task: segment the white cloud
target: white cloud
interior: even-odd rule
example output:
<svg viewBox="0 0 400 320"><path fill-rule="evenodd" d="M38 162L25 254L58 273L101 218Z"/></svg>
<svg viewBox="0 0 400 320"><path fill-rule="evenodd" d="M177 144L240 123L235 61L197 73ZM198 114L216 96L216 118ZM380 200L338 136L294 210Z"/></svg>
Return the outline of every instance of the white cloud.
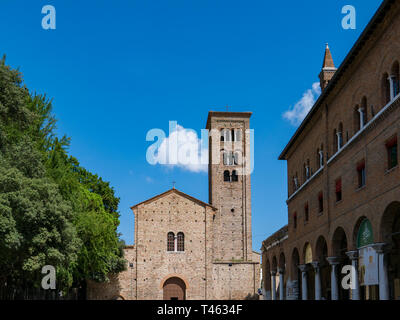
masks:
<svg viewBox="0 0 400 320"><path fill-rule="evenodd" d="M174 131L170 132L170 136L165 138L156 151L156 161L160 164L172 167L179 167L192 172L207 172L208 168L208 150L207 148L198 137L196 132L190 129L186 129L178 124Z"/></svg>
<svg viewBox="0 0 400 320"><path fill-rule="evenodd" d="M306 116L314 104L316 100L321 93L320 84L317 82L312 84L312 88L303 93L302 98L291 108L283 114L283 118L291 122L292 125L299 125Z"/></svg>

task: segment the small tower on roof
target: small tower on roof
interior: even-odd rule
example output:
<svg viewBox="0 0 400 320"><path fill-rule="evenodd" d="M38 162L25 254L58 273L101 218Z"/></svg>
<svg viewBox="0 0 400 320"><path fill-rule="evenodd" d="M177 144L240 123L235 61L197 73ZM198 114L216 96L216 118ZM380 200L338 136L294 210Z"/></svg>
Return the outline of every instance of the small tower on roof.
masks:
<svg viewBox="0 0 400 320"><path fill-rule="evenodd" d="M320 86L322 91L326 88L330 80L331 80L337 69L334 64L333 60L328 44L326 44L326 46L323 64L322 69L319 75L320 81Z"/></svg>

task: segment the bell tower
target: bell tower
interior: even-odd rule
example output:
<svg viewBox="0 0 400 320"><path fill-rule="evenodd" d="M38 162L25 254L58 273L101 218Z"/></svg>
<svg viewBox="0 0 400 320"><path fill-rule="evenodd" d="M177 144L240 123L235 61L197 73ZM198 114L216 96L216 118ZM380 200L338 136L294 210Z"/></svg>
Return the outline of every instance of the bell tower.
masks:
<svg viewBox="0 0 400 320"><path fill-rule="evenodd" d="M252 247L251 218L251 185L250 178L252 159L251 145L253 136L250 130L250 122L251 112L209 112L206 128L209 132L209 203L218 209L214 222L214 261L230 262L251 261L253 256Z"/></svg>

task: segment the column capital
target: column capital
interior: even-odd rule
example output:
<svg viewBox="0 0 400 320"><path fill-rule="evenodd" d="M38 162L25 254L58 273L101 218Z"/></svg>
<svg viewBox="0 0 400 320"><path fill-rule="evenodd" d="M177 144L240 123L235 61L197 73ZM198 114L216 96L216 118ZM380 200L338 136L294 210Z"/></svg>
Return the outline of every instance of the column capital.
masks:
<svg viewBox="0 0 400 320"><path fill-rule="evenodd" d="M349 258L351 260L357 260L359 256L358 253L358 251L356 250L352 251L350 251L346 252L346 254Z"/></svg>
<svg viewBox="0 0 400 320"><path fill-rule="evenodd" d="M279 274L284 274L284 270L285 272L284 268L278 268L277 270Z"/></svg>
<svg viewBox="0 0 400 320"><path fill-rule="evenodd" d="M304 264L302 265L298 265L298 269L299 268L301 272L306 272L308 269L308 265Z"/></svg>
<svg viewBox="0 0 400 320"><path fill-rule="evenodd" d="M274 271L269 272L271 273L271 276L276 276L276 273L278 272Z"/></svg>
<svg viewBox="0 0 400 320"><path fill-rule="evenodd" d="M315 270L318 270L319 269L321 265L319 261L315 261L311 262L312 265Z"/></svg>
<svg viewBox="0 0 400 320"><path fill-rule="evenodd" d="M330 265L334 266L335 265L339 265L341 260L340 257L327 257L326 259Z"/></svg>

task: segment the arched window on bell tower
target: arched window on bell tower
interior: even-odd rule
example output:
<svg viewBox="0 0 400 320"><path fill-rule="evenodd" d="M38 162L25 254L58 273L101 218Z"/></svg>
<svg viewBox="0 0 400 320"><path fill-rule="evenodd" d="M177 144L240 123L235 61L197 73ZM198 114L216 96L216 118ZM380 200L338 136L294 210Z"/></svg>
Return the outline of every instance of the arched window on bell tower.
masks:
<svg viewBox="0 0 400 320"><path fill-rule="evenodd" d="M214 243L214 258L223 261L231 261L240 260L249 261L253 259L251 224L247 224L246 227L235 221L251 221L251 206L246 204L251 202L251 188L250 175L253 169L253 149L254 133L250 126L251 112L233 112L209 111L206 128L212 137L209 149L213 150L209 154L208 176L209 180L209 203L216 208L214 231L221 235L221 241ZM226 130L223 143L220 141L222 128ZM240 208L233 216L231 208ZM225 232L226 226L230 226L233 232Z"/></svg>
<svg viewBox="0 0 400 320"><path fill-rule="evenodd" d="M382 98L382 102L383 106L384 106L390 102L391 98L390 82L388 73L385 73L382 77Z"/></svg>
<svg viewBox="0 0 400 320"><path fill-rule="evenodd" d="M225 170L224 173L224 182L230 182L230 174L229 170Z"/></svg>
<svg viewBox="0 0 400 320"><path fill-rule="evenodd" d="M238 175L236 170L233 170L232 172L231 181L234 182L238 182Z"/></svg>

